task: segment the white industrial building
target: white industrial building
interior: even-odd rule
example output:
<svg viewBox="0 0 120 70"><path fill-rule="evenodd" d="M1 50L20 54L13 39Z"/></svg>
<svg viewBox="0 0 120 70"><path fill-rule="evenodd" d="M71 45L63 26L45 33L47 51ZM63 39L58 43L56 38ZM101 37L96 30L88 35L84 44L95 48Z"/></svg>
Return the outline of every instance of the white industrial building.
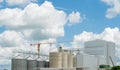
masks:
<svg viewBox="0 0 120 70"><path fill-rule="evenodd" d="M97 39L97 40L90 41L86 42L85 42L84 46L85 44L84 53L91 55L92 55L98 56L99 59L99 55L100 56L103 56L105 61L104 60L104 64L109 65L117 64L116 63L115 50L115 43L102 40ZM112 61L111 62L111 60L112 60ZM101 61L100 60L100 62L101 62Z"/></svg>
<svg viewBox="0 0 120 70"><path fill-rule="evenodd" d="M29 58L21 59L12 59L12 70L98 70L99 67L99 65L112 65L111 59L112 59L114 64L116 64L115 53L115 44L112 42L105 41L103 40L98 40L98 39L96 40L85 42L84 52L82 53L78 52L75 54L73 54L71 50L63 50L60 46L57 52L50 52L48 58L49 56L49 61L32 60L28 59ZM103 69L99 69L100 70L105 70Z"/></svg>
<svg viewBox="0 0 120 70"><path fill-rule="evenodd" d="M97 58L95 56L84 54L79 54L79 52L76 56L76 62L77 60L76 65L76 67L79 68L84 68L82 67L87 68L89 69L87 70L97 70L98 69L97 66Z"/></svg>
<svg viewBox="0 0 120 70"><path fill-rule="evenodd" d="M75 57L76 57L76 67L79 68L87 68L89 70L98 70L100 64L101 65L105 63L105 61L104 57L100 56L99 57L94 55L82 54L84 53L80 54L82 53L77 53Z"/></svg>

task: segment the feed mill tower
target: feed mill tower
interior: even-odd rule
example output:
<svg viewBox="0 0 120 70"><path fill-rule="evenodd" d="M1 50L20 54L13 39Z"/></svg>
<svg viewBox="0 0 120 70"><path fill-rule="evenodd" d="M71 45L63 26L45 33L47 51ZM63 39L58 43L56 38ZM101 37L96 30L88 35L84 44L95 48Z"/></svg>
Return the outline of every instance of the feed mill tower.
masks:
<svg viewBox="0 0 120 70"><path fill-rule="evenodd" d="M104 56L105 60L105 63L103 64L110 65L116 64L115 50L115 45L116 47L115 43L103 40L97 39L96 40L85 42L84 46L85 45L84 51L86 54L98 56L99 57L100 56Z"/></svg>

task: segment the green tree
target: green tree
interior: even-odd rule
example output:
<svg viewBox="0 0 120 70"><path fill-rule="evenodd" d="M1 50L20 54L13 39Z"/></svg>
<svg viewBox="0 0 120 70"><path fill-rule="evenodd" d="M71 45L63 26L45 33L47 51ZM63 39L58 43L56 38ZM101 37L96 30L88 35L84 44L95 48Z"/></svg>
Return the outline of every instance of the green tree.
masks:
<svg viewBox="0 0 120 70"><path fill-rule="evenodd" d="M120 70L120 66L115 66L110 69L112 70Z"/></svg>

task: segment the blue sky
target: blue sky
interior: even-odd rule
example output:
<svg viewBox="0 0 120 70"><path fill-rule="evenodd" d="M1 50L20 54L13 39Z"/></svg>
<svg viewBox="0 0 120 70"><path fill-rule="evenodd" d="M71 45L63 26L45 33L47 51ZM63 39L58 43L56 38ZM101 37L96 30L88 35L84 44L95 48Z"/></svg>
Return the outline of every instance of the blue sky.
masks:
<svg viewBox="0 0 120 70"><path fill-rule="evenodd" d="M75 1L69 0L61 1L63 0L55 0L57 1L51 0L54 6L55 5L59 10L59 6L61 8L69 9L68 10L64 10L69 13L69 12L74 11L79 11L83 16L84 14L86 19L82 22L78 24L76 24L70 27L68 26L65 27L66 32L64 33L66 33L65 36L67 36L63 38L67 38L66 37L69 39L73 38L74 35L82 33L84 31L92 32L94 33L98 33L96 34L103 32L105 28L110 27L112 28L117 27L119 28L120 26L119 22L120 20L119 21L120 16L118 15L117 17L110 19L109 19L105 17L107 9L109 8L109 6L105 4L105 3L100 0L79 0Z"/></svg>
<svg viewBox="0 0 120 70"><path fill-rule="evenodd" d="M19 46L19 47L23 46L23 43L27 41L41 41L46 42L43 40L52 41L50 40L55 41L73 40L73 43L75 44L71 44L71 47L76 46L83 46L83 43L86 41L96 39L101 39L114 42L118 45L120 45L120 32L119 30L120 26L119 21L120 23L120 1L118 0L71 0L24 0L19 1L9 0L0 0L0 39L1 37L0 44L0 48L2 51L0 54L1 56L5 52L4 49L8 50L8 52L12 53L10 50ZM9 57L4 56L4 58L1 57L0 64L5 65L11 64L7 62L5 61L11 61L7 59L6 60L4 59ZM120 51L118 48L117 52L119 53ZM70 16L71 14L72 16L72 17ZM45 50L47 51L49 49ZM45 53L47 53L46 52L42 52ZM119 55L120 57L120 54L118 54Z"/></svg>

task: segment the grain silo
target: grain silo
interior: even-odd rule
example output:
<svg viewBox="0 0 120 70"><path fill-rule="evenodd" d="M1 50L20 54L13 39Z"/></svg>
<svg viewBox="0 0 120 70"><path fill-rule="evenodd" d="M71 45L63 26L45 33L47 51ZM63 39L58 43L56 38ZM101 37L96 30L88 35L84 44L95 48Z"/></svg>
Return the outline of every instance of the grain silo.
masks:
<svg viewBox="0 0 120 70"><path fill-rule="evenodd" d="M73 57L73 67L76 67L77 65L77 58L75 57Z"/></svg>
<svg viewBox="0 0 120 70"><path fill-rule="evenodd" d="M37 67L37 60L27 60L27 70L35 70Z"/></svg>
<svg viewBox="0 0 120 70"><path fill-rule="evenodd" d="M49 56L50 58L49 57L50 63L50 67L57 68L61 68L62 66L62 53L60 52L51 52Z"/></svg>
<svg viewBox="0 0 120 70"><path fill-rule="evenodd" d="M70 52L68 55L68 67L71 68L73 67L73 61L74 55Z"/></svg>
<svg viewBox="0 0 120 70"><path fill-rule="evenodd" d="M62 67L67 68L68 66L68 53L63 51L62 54Z"/></svg>
<svg viewBox="0 0 120 70"><path fill-rule="evenodd" d="M49 62L47 61L45 61L45 67L48 68L49 66Z"/></svg>
<svg viewBox="0 0 120 70"><path fill-rule="evenodd" d="M12 70L27 70L27 60L25 59L16 59L18 58L14 59L16 58L12 59Z"/></svg>
<svg viewBox="0 0 120 70"><path fill-rule="evenodd" d="M44 68L45 66L45 61L42 61L38 60L37 63L37 68Z"/></svg>

